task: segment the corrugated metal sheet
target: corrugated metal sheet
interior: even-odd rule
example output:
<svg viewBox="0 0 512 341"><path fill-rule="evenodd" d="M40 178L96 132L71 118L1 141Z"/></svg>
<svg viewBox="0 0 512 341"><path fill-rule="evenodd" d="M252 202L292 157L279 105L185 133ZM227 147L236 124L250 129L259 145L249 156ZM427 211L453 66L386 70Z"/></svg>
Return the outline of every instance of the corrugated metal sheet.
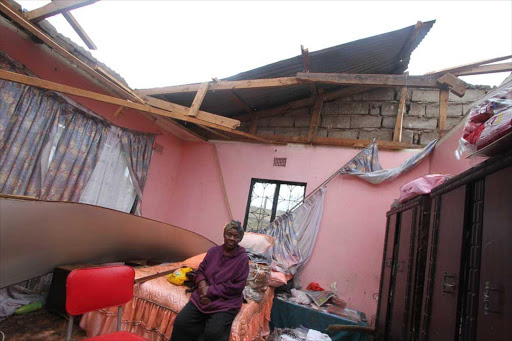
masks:
<svg viewBox="0 0 512 341"><path fill-rule="evenodd" d="M431 21L423 23L414 42L409 50L401 58L400 54L403 48L409 41L415 29L414 25L398 30L363 39L309 53L311 62L311 72L338 73L387 74L401 74L407 69L411 53L420 43L436 21ZM311 96L309 84L288 87L261 89L243 89L235 91L251 108L259 110L273 107L306 97ZM285 77L290 77L304 71L302 56L294 57L234 75L222 80L240 80ZM245 112L225 91L208 92L200 109L219 115L230 116ZM195 95L194 93L184 93L182 94L167 94L159 97L180 104L190 106ZM330 86L320 86L325 88L336 89L342 87Z"/></svg>

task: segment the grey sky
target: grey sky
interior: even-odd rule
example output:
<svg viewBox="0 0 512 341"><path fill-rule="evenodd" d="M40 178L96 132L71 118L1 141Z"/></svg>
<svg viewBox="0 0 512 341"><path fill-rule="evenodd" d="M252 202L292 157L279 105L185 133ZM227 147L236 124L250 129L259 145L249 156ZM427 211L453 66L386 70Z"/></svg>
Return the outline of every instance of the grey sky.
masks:
<svg viewBox="0 0 512 341"><path fill-rule="evenodd" d="M98 47L93 55L123 76L132 88L144 88L207 81L212 77L224 77L300 54L301 44L313 51L415 24L417 20L425 21L436 19L436 24L412 56L408 71L414 75L471 62L512 54L512 1L378 1L330 1L326 2L292 1L237 1L218 2L214 1L134 1L104 0L73 11L74 15ZM61 15L49 19L51 23L63 34L82 45L81 41ZM498 85L508 74L501 74L464 77L466 81L475 84ZM25 8L30 9L43 6L48 0L17 1Z"/></svg>

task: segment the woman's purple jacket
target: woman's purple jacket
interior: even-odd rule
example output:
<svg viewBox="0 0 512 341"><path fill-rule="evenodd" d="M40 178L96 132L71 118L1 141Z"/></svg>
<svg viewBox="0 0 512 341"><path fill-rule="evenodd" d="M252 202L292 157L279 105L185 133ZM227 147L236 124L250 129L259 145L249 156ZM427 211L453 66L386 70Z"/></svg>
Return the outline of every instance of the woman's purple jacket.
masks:
<svg viewBox="0 0 512 341"><path fill-rule="evenodd" d="M249 270L249 259L244 248L240 246L229 256L224 255L223 249L223 245L210 248L207 253L204 259L199 266L195 280L197 285L201 280L206 280L209 286L207 296L211 299L211 303L203 306L199 301L199 293L197 289L192 293L191 300L198 309L204 313L210 313L226 311L233 309L240 309L243 302L243 297L242 293L247 281Z"/></svg>

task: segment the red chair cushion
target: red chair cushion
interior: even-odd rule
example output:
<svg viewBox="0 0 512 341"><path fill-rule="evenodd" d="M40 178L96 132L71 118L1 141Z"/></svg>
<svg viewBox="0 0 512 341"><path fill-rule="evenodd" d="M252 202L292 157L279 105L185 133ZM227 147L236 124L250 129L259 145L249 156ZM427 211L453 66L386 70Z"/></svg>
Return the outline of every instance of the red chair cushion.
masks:
<svg viewBox="0 0 512 341"><path fill-rule="evenodd" d="M124 266L110 266L78 269L74 270L68 275L66 285L66 309L69 314L74 315L79 315L87 312L109 307L123 305L132 299L135 273L131 267Z"/></svg>
<svg viewBox="0 0 512 341"><path fill-rule="evenodd" d="M98 336L92 338L84 339L84 341L146 341L148 340L138 335L127 332L121 331L122 332L111 333Z"/></svg>

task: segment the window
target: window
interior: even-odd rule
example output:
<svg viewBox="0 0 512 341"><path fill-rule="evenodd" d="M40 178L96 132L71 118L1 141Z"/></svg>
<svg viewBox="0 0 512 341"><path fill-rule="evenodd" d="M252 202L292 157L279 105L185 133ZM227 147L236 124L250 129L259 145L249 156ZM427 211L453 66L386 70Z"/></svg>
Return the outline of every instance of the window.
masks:
<svg viewBox="0 0 512 341"><path fill-rule="evenodd" d="M277 217L292 209L295 205L301 202L304 198L306 187L306 183L288 182L272 180L252 179L249 194L245 219L244 227L246 231L256 231L260 228L268 225Z"/></svg>

